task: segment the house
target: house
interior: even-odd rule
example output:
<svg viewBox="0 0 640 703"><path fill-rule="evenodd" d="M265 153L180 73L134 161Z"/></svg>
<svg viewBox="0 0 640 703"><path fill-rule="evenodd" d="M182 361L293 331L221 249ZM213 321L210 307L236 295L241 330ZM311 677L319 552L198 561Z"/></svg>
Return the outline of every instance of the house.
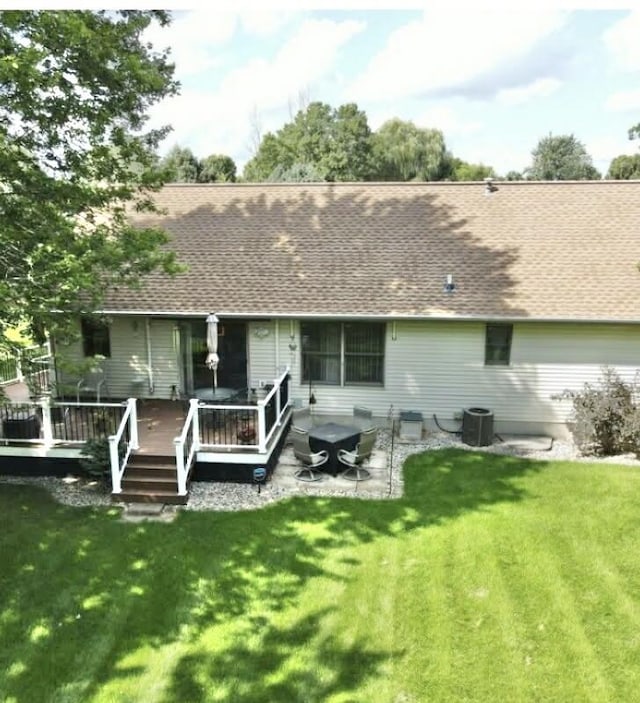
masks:
<svg viewBox="0 0 640 703"><path fill-rule="evenodd" d="M493 411L497 431L563 435L571 405L553 398L558 392L597 380L603 364L614 366L627 378L634 376L640 361L640 184L636 182L560 182L169 185L156 197L163 214L138 216L139 224L160 224L171 234L171 245L190 270L172 279L156 273L137 290L123 289L109 293L103 311L108 320L107 370L112 394L167 398L177 391L186 395L212 382L206 366L205 319L213 310L221 320L219 385L260 389L288 367L291 371L290 394L304 405L312 392L317 414L349 414L354 404L369 406L380 419L404 409L418 411L449 426L464 407L482 406ZM97 352L106 330L85 330L85 344Z"/></svg>
<svg viewBox="0 0 640 703"><path fill-rule="evenodd" d="M566 434L571 402L555 399L557 393L599 380L602 365L614 366L625 379L634 378L640 358L640 182L510 182L167 185L156 197L160 212L131 215L138 225L161 225L170 235L170 244L189 271L172 278L156 273L141 281L140 289L109 290L101 312L103 321L83 320L81 341L64 351L74 358L102 355L110 397L150 399L194 398L212 386L212 372L207 368L206 317L214 311L219 318L217 386L265 398L254 449L265 462L292 405L306 405L312 398L317 415L348 415L355 404L369 407L381 423L405 410L421 413L427 422L458 430L463 409L477 406L492 411L496 432ZM197 438L191 452L184 451L184 461L240 461L239 447L211 442L207 452Z"/></svg>

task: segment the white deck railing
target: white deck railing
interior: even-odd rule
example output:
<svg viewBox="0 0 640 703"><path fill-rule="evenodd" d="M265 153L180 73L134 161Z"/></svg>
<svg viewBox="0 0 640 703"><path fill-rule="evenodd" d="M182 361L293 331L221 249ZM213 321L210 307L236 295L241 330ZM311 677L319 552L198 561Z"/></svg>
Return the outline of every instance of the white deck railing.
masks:
<svg viewBox="0 0 640 703"><path fill-rule="evenodd" d="M122 491L121 484L123 476L131 451L139 449L137 420L136 399L130 397L126 402L127 406L119 425L115 434L108 437L110 457L110 466L112 482L112 493L119 493ZM124 450L121 457L120 446L124 439Z"/></svg>
<svg viewBox="0 0 640 703"><path fill-rule="evenodd" d="M198 399L191 399L189 409L181 435L174 439L176 462L178 493L180 495L186 495L187 491L187 484L188 476L195 458L198 445L199 430Z"/></svg>
<svg viewBox="0 0 640 703"><path fill-rule="evenodd" d="M177 461L180 467L181 456L185 463L191 456L190 451L185 457L185 443L188 437L192 438L193 453L200 451L217 452L244 451L266 453L270 442L285 420L290 403L288 382L290 373L288 367L273 383L273 387L264 398L259 400L254 404L213 404L191 399L189 413L181 436L175 440ZM240 440L238 430L244 429L248 430ZM229 425L233 425L234 431L229 431ZM191 467L185 465L185 472Z"/></svg>

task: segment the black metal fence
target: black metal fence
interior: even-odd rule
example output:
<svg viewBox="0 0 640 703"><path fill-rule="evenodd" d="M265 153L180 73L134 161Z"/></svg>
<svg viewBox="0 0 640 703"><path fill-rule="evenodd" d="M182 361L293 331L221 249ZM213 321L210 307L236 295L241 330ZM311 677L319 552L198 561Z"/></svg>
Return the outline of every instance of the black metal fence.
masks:
<svg viewBox="0 0 640 703"><path fill-rule="evenodd" d="M244 407L235 408L225 407L205 407L199 409L200 443L210 445L253 445L257 443L258 411L257 407Z"/></svg>
<svg viewBox="0 0 640 703"><path fill-rule="evenodd" d="M53 404L51 408L51 418L53 439L57 441L70 442L82 442L92 439L104 438L115 433L118 428L126 409L126 405L105 406L74 404ZM128 442L128 424L125 430Z"/></svg>

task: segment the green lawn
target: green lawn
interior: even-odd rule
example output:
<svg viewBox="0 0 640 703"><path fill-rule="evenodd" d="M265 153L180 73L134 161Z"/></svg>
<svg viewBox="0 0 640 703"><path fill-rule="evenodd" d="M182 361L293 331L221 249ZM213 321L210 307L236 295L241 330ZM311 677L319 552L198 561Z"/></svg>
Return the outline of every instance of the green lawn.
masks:
<svg viewBox="0 0 640 703"><path fill-rule="evenodd" d="M622 466L539 462L452 450L414 456L406 464L406 498L400 501L296 498L250 513L182 513L174 523L120 523L116 509L75 509L55 504L45 492L15 485L0 484L0 702L170 702L228 701L235 703L406 703L442 701L640 701L640 469Z"/></svg>

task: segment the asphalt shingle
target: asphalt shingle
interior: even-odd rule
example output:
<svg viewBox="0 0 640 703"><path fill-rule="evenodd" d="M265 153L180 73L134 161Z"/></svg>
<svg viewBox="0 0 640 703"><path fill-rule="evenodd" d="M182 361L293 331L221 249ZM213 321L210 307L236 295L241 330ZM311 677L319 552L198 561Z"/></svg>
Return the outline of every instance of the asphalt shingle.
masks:
<svg viewBox="0 0 640 703"><path fill-rule="evenodd" d="M518 318L581 320L640 320L640 182L496 182L490 195L482 183L411 183L168 185L156 197L165 215L135 215L137 225L162 225L171 235L171 246L189 271L172 279L162 274L149 275L138 292L125 289L109 292L104 309L114 312L158 312L202 315L213 309L222 314L268 315L311 315ZM452 274L456 291L450 295L442 291L447 274Z"/></svg>

